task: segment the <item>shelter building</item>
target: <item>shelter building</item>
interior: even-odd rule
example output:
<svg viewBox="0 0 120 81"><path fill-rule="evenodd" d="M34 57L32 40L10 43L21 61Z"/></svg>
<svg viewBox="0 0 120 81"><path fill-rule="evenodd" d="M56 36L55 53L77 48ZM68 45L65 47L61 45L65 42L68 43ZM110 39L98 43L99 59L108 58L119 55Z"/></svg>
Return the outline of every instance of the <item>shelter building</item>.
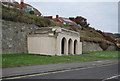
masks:
<svg viewBox="0 0 120 81"><path fill-rule="evenodd" d="M75 55L75 54L77 55L82 54L82 43L80 41L80 34L77 32L70 30L65 29L60 27L46 27L42 28L38 29L40 30L35 31L35 33L31 35L28 35L27 39L28 47L28 53L33 54L37 54L46 55L55 56L70 55Z"/></svg>

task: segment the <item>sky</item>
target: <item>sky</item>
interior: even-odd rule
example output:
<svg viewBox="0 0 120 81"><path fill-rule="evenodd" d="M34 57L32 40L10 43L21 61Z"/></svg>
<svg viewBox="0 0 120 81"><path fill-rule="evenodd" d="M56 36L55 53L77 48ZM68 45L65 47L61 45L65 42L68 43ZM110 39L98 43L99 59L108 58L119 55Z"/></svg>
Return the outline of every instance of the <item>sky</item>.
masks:
<svg viewBox="0 0 120 81"><path fill-rule="evenodd" d="M119 0L99 0L101 1L90 0L88 3L88 0L81 1L79 0L56 0L58 1L52 0L38 0L36 1L32 0L30 1L26 0L25 2L30 4L36 8L41 12L43 16L47 16L48 15L53 16L58 15L62 17L72 17L81 16L87 19L88 23L90 23L90 26L96 29L103 31L103 32L118 33L118 3L117 1Z"/></svg>

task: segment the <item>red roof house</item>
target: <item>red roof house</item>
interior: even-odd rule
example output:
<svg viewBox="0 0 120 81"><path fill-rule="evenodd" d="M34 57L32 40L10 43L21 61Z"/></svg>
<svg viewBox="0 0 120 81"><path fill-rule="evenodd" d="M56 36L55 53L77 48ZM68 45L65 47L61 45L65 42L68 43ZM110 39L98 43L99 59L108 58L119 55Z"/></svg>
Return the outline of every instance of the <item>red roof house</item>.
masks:
<svg viewBox="0 0 120 81"><path fill-rule="evenodd" d="M63 23L61 24L72 25L78 25L76 23L68 18L60 17L57 15L55 16L57 17L53 19L57 22Z"/></svg>

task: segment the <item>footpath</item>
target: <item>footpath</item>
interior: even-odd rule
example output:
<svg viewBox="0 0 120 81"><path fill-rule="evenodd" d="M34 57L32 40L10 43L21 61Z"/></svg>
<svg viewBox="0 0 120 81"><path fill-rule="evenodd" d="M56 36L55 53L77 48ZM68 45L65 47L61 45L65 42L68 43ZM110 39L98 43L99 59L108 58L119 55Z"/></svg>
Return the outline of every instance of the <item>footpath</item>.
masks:
<svg viewBox="0 0 120 81"><path fill-rule="evenodd" d="M36 74L40 73L38 74L42 73L53 72L65 70L73 69L82 68L94 66L98 66L102 65L113 64L118 63L118 59L113 59L115 60L100 60L88 62L80 62L66 63L51 64L44 65L40 65L28 66L17 67L9 68L3 68L2 71L2 77L5 78L10 77L21 76L35 74Z"/></svg>

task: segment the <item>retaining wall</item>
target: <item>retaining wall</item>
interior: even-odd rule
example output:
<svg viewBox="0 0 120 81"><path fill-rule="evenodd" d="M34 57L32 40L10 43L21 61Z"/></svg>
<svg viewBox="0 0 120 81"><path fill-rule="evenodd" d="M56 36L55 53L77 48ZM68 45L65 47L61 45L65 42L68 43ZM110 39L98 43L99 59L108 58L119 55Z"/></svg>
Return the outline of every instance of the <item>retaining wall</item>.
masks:
<svg viewBox="0 0 120 81"><path fill-rule="evenodd" d="M99 43L87 42L83 41L85 42L82 42L82 51L103 51L103 50L99 45ZM112 45L110 45L107 49L106 51L115 51L116 50L116 46Z"/></svg>
<svg viewBox="0 0 120 81"><path fill-rule="evenodd" d="M39 29L39 27L35 25L31 24L22 23L16 22L18 23L10 21L6 21L2 20L2 27L1 31L2 29L2 34L0 34L0 39L2 39L2 44L0 41L0 46L3 46L1 47L0 48L1 51L0 52L3 54L9 54L24 53L28 53L27 42L27 35L34 33L35 30ZM82 45L83 43L82 50L85 51L103 51L101 47L100 48L99 44L90 42L83 42ZM111 51L116 50L115 46L112 46L108 47L107 51Z"/></svg>
<svg viewBox="0 0 120 81"><path fill-rule="evenodd" d="M27 53L27 35L33 33L35 29L37 29L40 27L36 27L38 26L23 23L7 21L2 20L2 53L5 54L11 54L16 53L14 54L19 53Z"/></svg>

